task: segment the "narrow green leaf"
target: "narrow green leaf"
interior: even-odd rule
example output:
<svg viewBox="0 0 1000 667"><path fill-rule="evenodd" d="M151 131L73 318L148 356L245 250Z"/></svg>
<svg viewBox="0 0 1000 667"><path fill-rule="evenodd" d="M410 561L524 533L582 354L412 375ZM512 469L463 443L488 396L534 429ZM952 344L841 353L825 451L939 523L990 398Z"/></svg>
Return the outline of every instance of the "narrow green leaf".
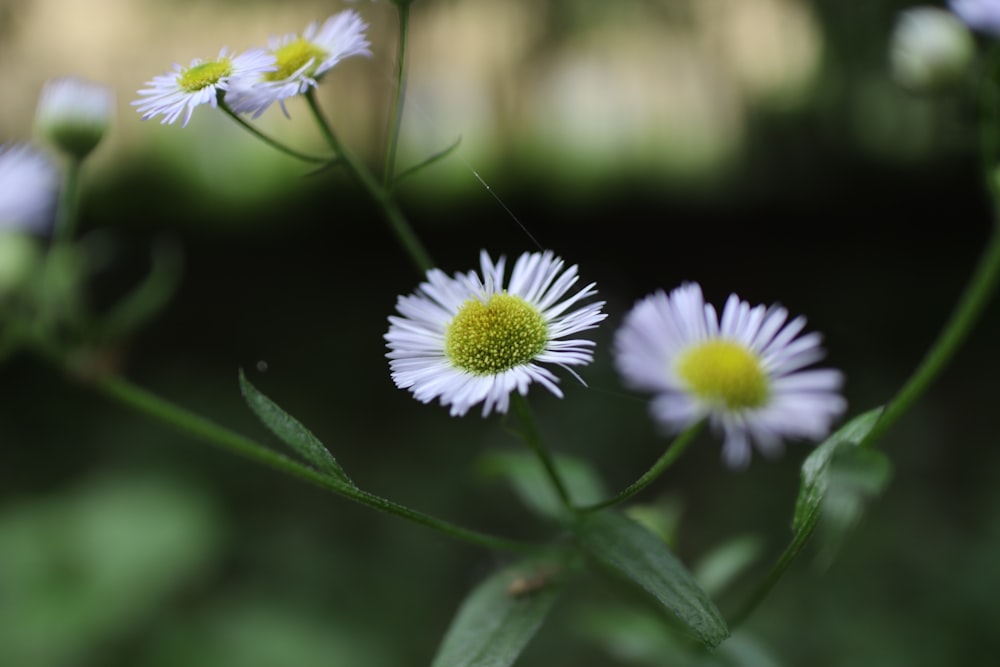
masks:
<svg viewBox="0 0 1000 667"><path fill-rule="evenodd" d="M440 646L431 667L504 667L512 665L542 623L562 589L565 577L564 564L554 559L530 558L498 571L477 586L463 602Z"/></svg>
<svg viewBox="0 0 1000 667"><path fill-rule="evenodd" d="M239 375L241 391L248 406L267 428L292 449L319 470L354 486L344 471L324 445L302 424L254 387L247 379L241 368Z"/></svg>
<svg viewBox="0 0 1000 667"><path fill-rule="evenodd" d="M458 137L451 145L431 155L419 163L408 168L397 175L391 187L395 188L400 181L417 173L427 167L445 158L457 149L461 142L461 137Z"/></svg>
<svg viewBox="0 0 1000 667"><path fill-rule="evenodd" d="M839 448L846 446L856 446L872 430L883 410L879 407L864 413L853 419L834 433L808 456L802 465L800 490L796 503L792 526L794 532L798 535L811 533L819 518L822 504L830 483L830 463Z"/></svg>
<svg viewBox="0 0 1000 667"><path fill-rule="evenodd" d="M599 511L586 516L579 525L579 538L582 545L594 558L647 591L680 620L693 636L709 648L715 647L729 635L726 622L708 595L662 540L645 527L614 511Z"/></svg>

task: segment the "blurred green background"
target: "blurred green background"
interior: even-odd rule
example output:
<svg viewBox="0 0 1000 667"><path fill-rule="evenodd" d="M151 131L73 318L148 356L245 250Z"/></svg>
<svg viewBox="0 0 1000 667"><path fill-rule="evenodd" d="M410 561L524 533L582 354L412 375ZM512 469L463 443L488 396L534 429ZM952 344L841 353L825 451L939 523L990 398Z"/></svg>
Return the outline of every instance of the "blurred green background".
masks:
<svg viewBox="0 0 1000 667"><path fill-rule="evenodd" d="M925 99L900 91L887 77L886 44L898 3L827 0L419 0L413 4L410 79L400 158L402 168L462 137L458 153L400 186L399 199L440 266L450 272L474 268L479 248L511 256L536 247L519 224L598 283L608 313L586 389L565 376L565 401L532 391L543 432L554 450L591 460L614 490L634 480L663 450L642 401L623 392L610 364L609 340L631 303L651 291L696 279L716 304L732 291L755 303L781 302L825 335L830 365L845 369L852 416L886 401L911 371L949 313L989 233L990 220L977 168L974 104L959 94ZM518 538L547 534L504 486L481 472L485 454L522 448L497 419L453 419L439 406L422 406L390 383L382 338L397 295L411 291L420 279L359 190L338 171L319 174L264 147L219 114L200 108L188 128L141 122L128 103L147 79L224 46L242 50L353 5L371 24L374 58L344 61L323 81L320 98L345 142L377 165L384 144L394 56L394 9L389 3L129 0L0 0L0 141L29 139L36 95L47 78L75 73L116 87L119 118L84 175L82 230L111 240L115 260L92 281L95 304L109 303L143 274L152 242L172 238L185 248L185 276L177 296L155 323L108 354L122 373L164 396L278 447L241 403L237 369L320 436L361 487L457 522ZM508 560L363 508L203 445L105 400L28 356L7 361L0 377L0 666L104 665L426 666L466 590ZM1000 310L994 305L937 385L882 443L895 465L894 480L827 568L809 551L737 636L713 657L686 664L893 665L989 664L1000 648L994 629L1000 618L1000 469L994 427ZM757 536L764 547L753 568L717 599L731 613L786 542L800 463L810 449L795 443L778 462L757 457L745 473L722 468L717 439L707 435L641 500L662 502L679 521L676 550L691 565L732 537ZM556 666L667 665L666 624L639 605L613 613L633 600L594 578L566 596L518 664ZM301 148L319 145L305 106L291 101L291 121L272 109L260 125ZM518 220L478 181L480 175Z"/></svg>

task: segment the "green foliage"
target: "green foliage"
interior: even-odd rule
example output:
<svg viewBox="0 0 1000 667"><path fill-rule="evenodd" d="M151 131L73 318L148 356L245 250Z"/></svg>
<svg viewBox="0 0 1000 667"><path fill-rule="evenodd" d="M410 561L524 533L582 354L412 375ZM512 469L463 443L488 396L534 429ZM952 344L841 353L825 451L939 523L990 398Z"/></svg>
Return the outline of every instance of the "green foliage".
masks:
<svg viewBox="0 0 1000 667"><path fill-rule="evenodd" d="M729 632L725 620L705 591L661 539L646 528L614 511L606 510L586 516L579 524L578 535L581 544L596 560L648 592L677 618L696 639L709 648L715 647L729 636Z"/></svg>
<svg viewBox="0 0 1000 667"><path fill-rule="evenodd" d="M503 478L528 509L542 516L555 520L563 520L570 516L556 491L549 482L545 469L537 457L528 452L493 452L485 455L480 466L484 474ZM603 481L589 463L577 458L566 456L555 456L555 464L571 498L576 504L583 505L597 502L607 496Z"/></svg>
<svg viewBox="0 0 1000 667"><path fill-rule="evenodd" d="M874 427L882 412L881 406L857 416L834 433L808 456L802 465L801 474L801 486L796 502L792 526L796 541L804 541L811 534L820 518L824 502L831 484L831 463L838 452L842 449L856 447Z"/></svg>
<svg viewBox="0 0 1000 667"><path fill-rule="evenodd" d="M512 664L541 625L563 588L567 565L565 560L550 558L533 558L520 561L493 574L475 588L462 604L445 636L431 667L505 667Z"/></svg>
<svg viewBox="0 0 1000 667"><path fill-rule="evenodd" d="M156 610L197 577L218 550L224 530L202 496L183 485L159 479L99 477L43 502L30 501L4 507L0 517L0 664L39 667L112 664L99 658L105 650L143 627Z"/></svg>
<svg viewBox="0 0 1000 667"><path fill-rule="evenodd" d="M253 386L246 378L244 373L240 369L239 377L242 394L248 406L266 427L276 436L320 471L340 481L354 485L330 452L308 429Z"/></svg>

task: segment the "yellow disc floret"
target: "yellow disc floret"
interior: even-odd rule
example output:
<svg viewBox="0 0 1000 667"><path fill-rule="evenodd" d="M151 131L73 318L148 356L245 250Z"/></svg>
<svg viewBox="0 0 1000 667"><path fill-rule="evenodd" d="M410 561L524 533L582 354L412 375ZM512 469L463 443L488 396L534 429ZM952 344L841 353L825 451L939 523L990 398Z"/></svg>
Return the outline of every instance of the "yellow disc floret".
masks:
<svg viewBox="0 0 1000 667"><path fill-rule="evenodd" d="M769 398L769 382L759 358L744 346L735 342L722 340L713 340L691 347L676 360L676 371L692 393L704 400L731 410L736 410L761 407Z"/></svg>
<svg viewBox="0 0 1000 667"><path fill-rule="evenodd" d="M268 73L265 78L270 81L280 81L288 78L312 60L313 65L306 74L311 76L316 67L326 58L327 52L309 41L299 38L281 47L274 51L277 67L276 71Z"/></svg>
<svg viewBox="0 0 1000 667"><path fill-rule="evenodd" d="M517 296L502 293L491 296L486 302L475 299L467 300L447 328L445 339L445 351L450 360L459 368L478 375L497 374L528 362L544 349L548 341L548 331L545 320L537 309Z"/></svg>
<svg viewBox="0 0 1000 667"><path fill-rule="evenodd" d="M233 69L232 62L227 58L222 58L218 60L206 62L184 69L177 77L178 84L185 92L195 92L219 83L221 79L231 74Z"/></svg>

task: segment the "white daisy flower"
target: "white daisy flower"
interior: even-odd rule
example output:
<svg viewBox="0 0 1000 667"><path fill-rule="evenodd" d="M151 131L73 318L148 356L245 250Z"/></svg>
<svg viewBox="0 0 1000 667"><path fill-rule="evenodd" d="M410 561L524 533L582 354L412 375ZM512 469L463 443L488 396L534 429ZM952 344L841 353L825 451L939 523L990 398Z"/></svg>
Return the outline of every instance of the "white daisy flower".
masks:
<svg viewBox="0 0 1000 667"><path fill-rule="evenodd" d="M751 457L751 439L765 455L780 454L782 438L804 438L818 440L828 435L832 421L844 412L847 402L837 393L843 383L842 373L831 369L801 370L825 356L817 332L799 336L806 323L802 316L789 321L787 309L780 307L751 306L733 294L728 298L719 321L713 306L704 302L700 286L689 282L667 294L660 291L642 300L629 312L615 338L614 350L616 365L629 387L655 393L651 408L654 419L674 433L706 417L712 427L724 433L723 459L732 468L746 467Z"/></svg>
<svg viewBox="0 0 1000 667"><path fill-rule="evenodd" d="M162 124L172 124L184 113L182 127L187 125L195 108L206 103L216 108L220 91L224 91L244 78L254 78L275 69L275 56L262 49L251 49L239 55L231 56L227 54L227 48L223 48L214 60L194 59L187 68L176 64L173 71L156 77L146 83L148 87L137 92L143 98L132 102L145 120L163 114Z"/></svg>
<svg viewBox="0 0 1000 667"><path fill-rule="evenodd" d="M115 98L114 91L109 87L74 77L63 77L47 81L39 96L35 121L37 130L58 148L76 159L82 159L94 149L108 130L114 112Z"/></svg>
<svg viewBox="0 0 1000 667"><path fill-rule="evenodd" d="M399 316L389 316L390 328L385 336L393 379L398 387L410 390L424 404L439 398L453 416L463 415L474 405L483 402L482 415L508 411L510 393L515 390L525 396L531 383L537 382L562 398L555 374L541 364L554 364L565 368L591 363L593 341L566 337L595 327L605 318L600 301L578 306L579 302L596 294L593 282L567 297L578 278L576 265L564 269L564 262L551 252L522 254L514 265L508 284L504 283L505 257L494 263L484 250L480 255L481 275L473 271L449 277L439 269L432 269L413 295L399 297L396 308Z"/></svg>
<svg viewBox="0 0 1000 667"><path fill-rule="evenodd" d="M60 179L60 172L52 160L44 153L26 144L16 144L8 146L0 146L0 230L14 230L47 235L51 228Z"/></svg>
<svg viewBox="0 0 1000 667"><path fill-rule="evenodd" d="M270 51L276 59L277 69L244 81L231 89L225 100L237 113L252 113L255 119L272 104L278 102L287 117L284 99L304 93L311 87L316 87L321 76L345 58L356 55L371 56L370 43L363 32L369 27L355 10L345 10L327 19L321 26L316 22L310 23L301 36L293 33L269 41Z"/></svg>

